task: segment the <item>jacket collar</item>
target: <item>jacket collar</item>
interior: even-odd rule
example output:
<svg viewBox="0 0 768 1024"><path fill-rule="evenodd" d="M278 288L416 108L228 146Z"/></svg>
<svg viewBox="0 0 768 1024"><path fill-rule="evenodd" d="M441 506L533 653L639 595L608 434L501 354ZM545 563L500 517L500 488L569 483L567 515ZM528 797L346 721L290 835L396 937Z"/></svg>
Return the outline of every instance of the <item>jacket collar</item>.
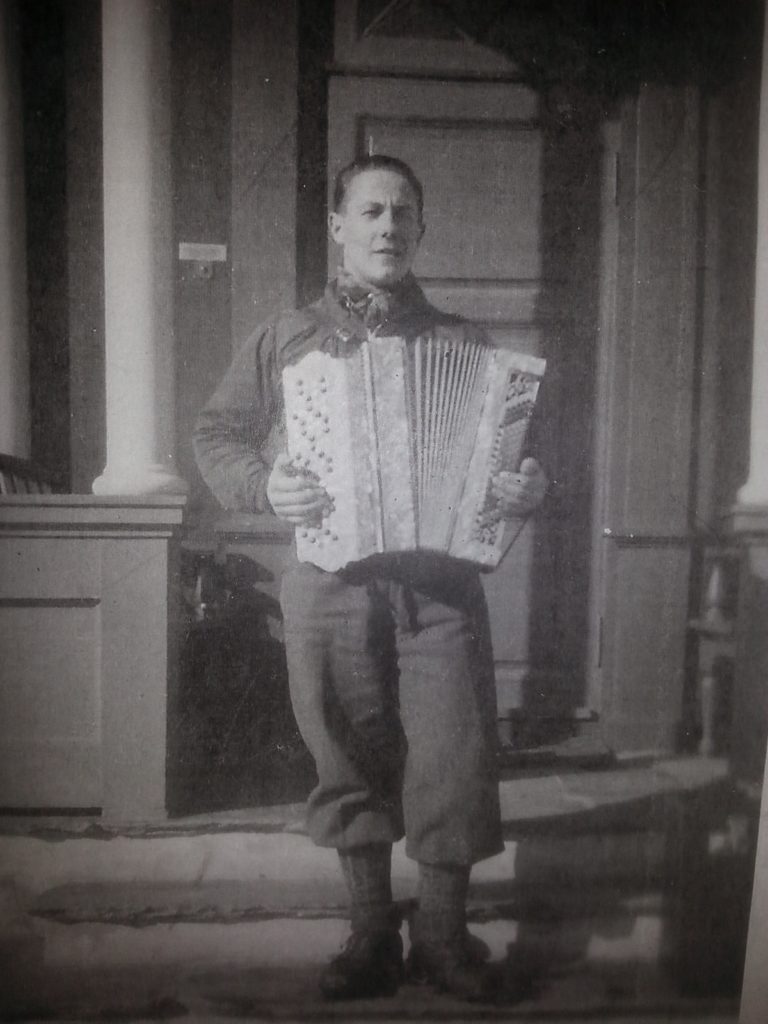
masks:
<svg viewBox="0 0 768 1024"><path fill-rule="evenodd" d="M430 312L431 308L416 280L410 272L394 289L374 289L361 285L340 269L339 276L328 284L324 297L325 303L329 308L339 312L346 326L352 329L354 334L365 336L372 331L384 335L388 333L411 334L414 320L421 323Z"/></svg>

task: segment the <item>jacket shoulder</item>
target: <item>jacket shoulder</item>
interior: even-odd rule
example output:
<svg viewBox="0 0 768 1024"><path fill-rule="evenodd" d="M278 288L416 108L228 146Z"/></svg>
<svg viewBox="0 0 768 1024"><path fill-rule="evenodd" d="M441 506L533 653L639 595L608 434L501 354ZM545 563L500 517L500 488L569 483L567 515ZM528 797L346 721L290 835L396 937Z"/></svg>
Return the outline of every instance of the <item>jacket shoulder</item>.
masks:
<svg viewBox="0 0 768 1024"><path fill-rule="evenodd" d="M283 366L313 347L333 331L328 316L324 312L321 300L301 309L284 311L274 318L275 349L278 363Z"/></svg>

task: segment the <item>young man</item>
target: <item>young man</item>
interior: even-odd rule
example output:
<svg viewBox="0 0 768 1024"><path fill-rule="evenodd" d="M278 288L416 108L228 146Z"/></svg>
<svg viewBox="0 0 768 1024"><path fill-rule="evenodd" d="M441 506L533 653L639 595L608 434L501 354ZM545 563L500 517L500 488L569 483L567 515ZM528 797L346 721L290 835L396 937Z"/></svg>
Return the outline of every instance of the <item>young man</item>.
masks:
<svg viewBox="0 0 768 1024"><path fill-rule="evenodd" d="M390 889L390 846L405 833L407 854L419 864L418 906L411 924L410 975L468 999L486 996L489 976L466 931L465 906L471 865L502 850L496 767L495 687L486 608L478 571L448 556L417 552L371 558L332 574L301 562L284 575L281 594L291 694L298 725L316 762L319 784L308 799L307 826L315 843L337 848L350 895L352 934L343 952L328 966L320 982L325 996L338 999L393 994L405 975L399 919ZM361 157L342 171L337 181L328 230L341 250L341 268L321 299L304 310L277 317L252 334L198 420L195 438L197 457L205 481L226 508L274 513L296 526L317 524L329 498L316 479L296 471L285 451L281 382L281 368L313 349L338 352L376 334L402 336L408 343L439 328L459 340L483 338L474 326L431 308L410 272L424 230L422 186L408 165L387 156ZM537 461L525 459L519 472L496 482L508 514L529 514L542 500L548 483Z"/></svg>

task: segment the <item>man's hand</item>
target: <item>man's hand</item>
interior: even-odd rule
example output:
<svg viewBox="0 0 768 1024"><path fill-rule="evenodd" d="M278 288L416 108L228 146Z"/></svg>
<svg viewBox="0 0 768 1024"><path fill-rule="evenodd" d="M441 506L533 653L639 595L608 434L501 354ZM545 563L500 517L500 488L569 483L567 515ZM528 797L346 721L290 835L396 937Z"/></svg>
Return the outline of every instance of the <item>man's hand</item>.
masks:
<svg viewBox="0 0 768 1024"><path fill-rule="evenodd" d="M502 515L506 517L527 515L535 510L542 502L547 490L549 482L540 464L534 458L527 458L522 462L518 474L504 471L495 475L492 480L492 493L499 499Z"/></svg>
<svg viewBox="0 0 768 1024"><path fill-rule="evenodd" d="M296 526L314 526L320 524L323 514L330 510L331 500L325 489L321 487L314 475L296 469L287 454L281 454L276 459L267 482L267 497L276 515L280 518Z"/></svg>

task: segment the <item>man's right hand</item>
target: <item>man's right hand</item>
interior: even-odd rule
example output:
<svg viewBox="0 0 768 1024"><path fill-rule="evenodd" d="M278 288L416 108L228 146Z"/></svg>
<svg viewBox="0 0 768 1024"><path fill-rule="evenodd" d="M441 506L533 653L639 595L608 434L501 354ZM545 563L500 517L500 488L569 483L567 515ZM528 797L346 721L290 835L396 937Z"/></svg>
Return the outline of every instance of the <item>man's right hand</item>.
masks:
<svg viewBox="0 0 768 1024"><path fill-rule="evenodd" d="M288 454L281 454L276 459L267 482L267 497L276 515L280 518L296 526L315 526L320 524L323 515L329 511L331 500L327 492L318 482L315 476L301 470L297 470Z"/></svg>

